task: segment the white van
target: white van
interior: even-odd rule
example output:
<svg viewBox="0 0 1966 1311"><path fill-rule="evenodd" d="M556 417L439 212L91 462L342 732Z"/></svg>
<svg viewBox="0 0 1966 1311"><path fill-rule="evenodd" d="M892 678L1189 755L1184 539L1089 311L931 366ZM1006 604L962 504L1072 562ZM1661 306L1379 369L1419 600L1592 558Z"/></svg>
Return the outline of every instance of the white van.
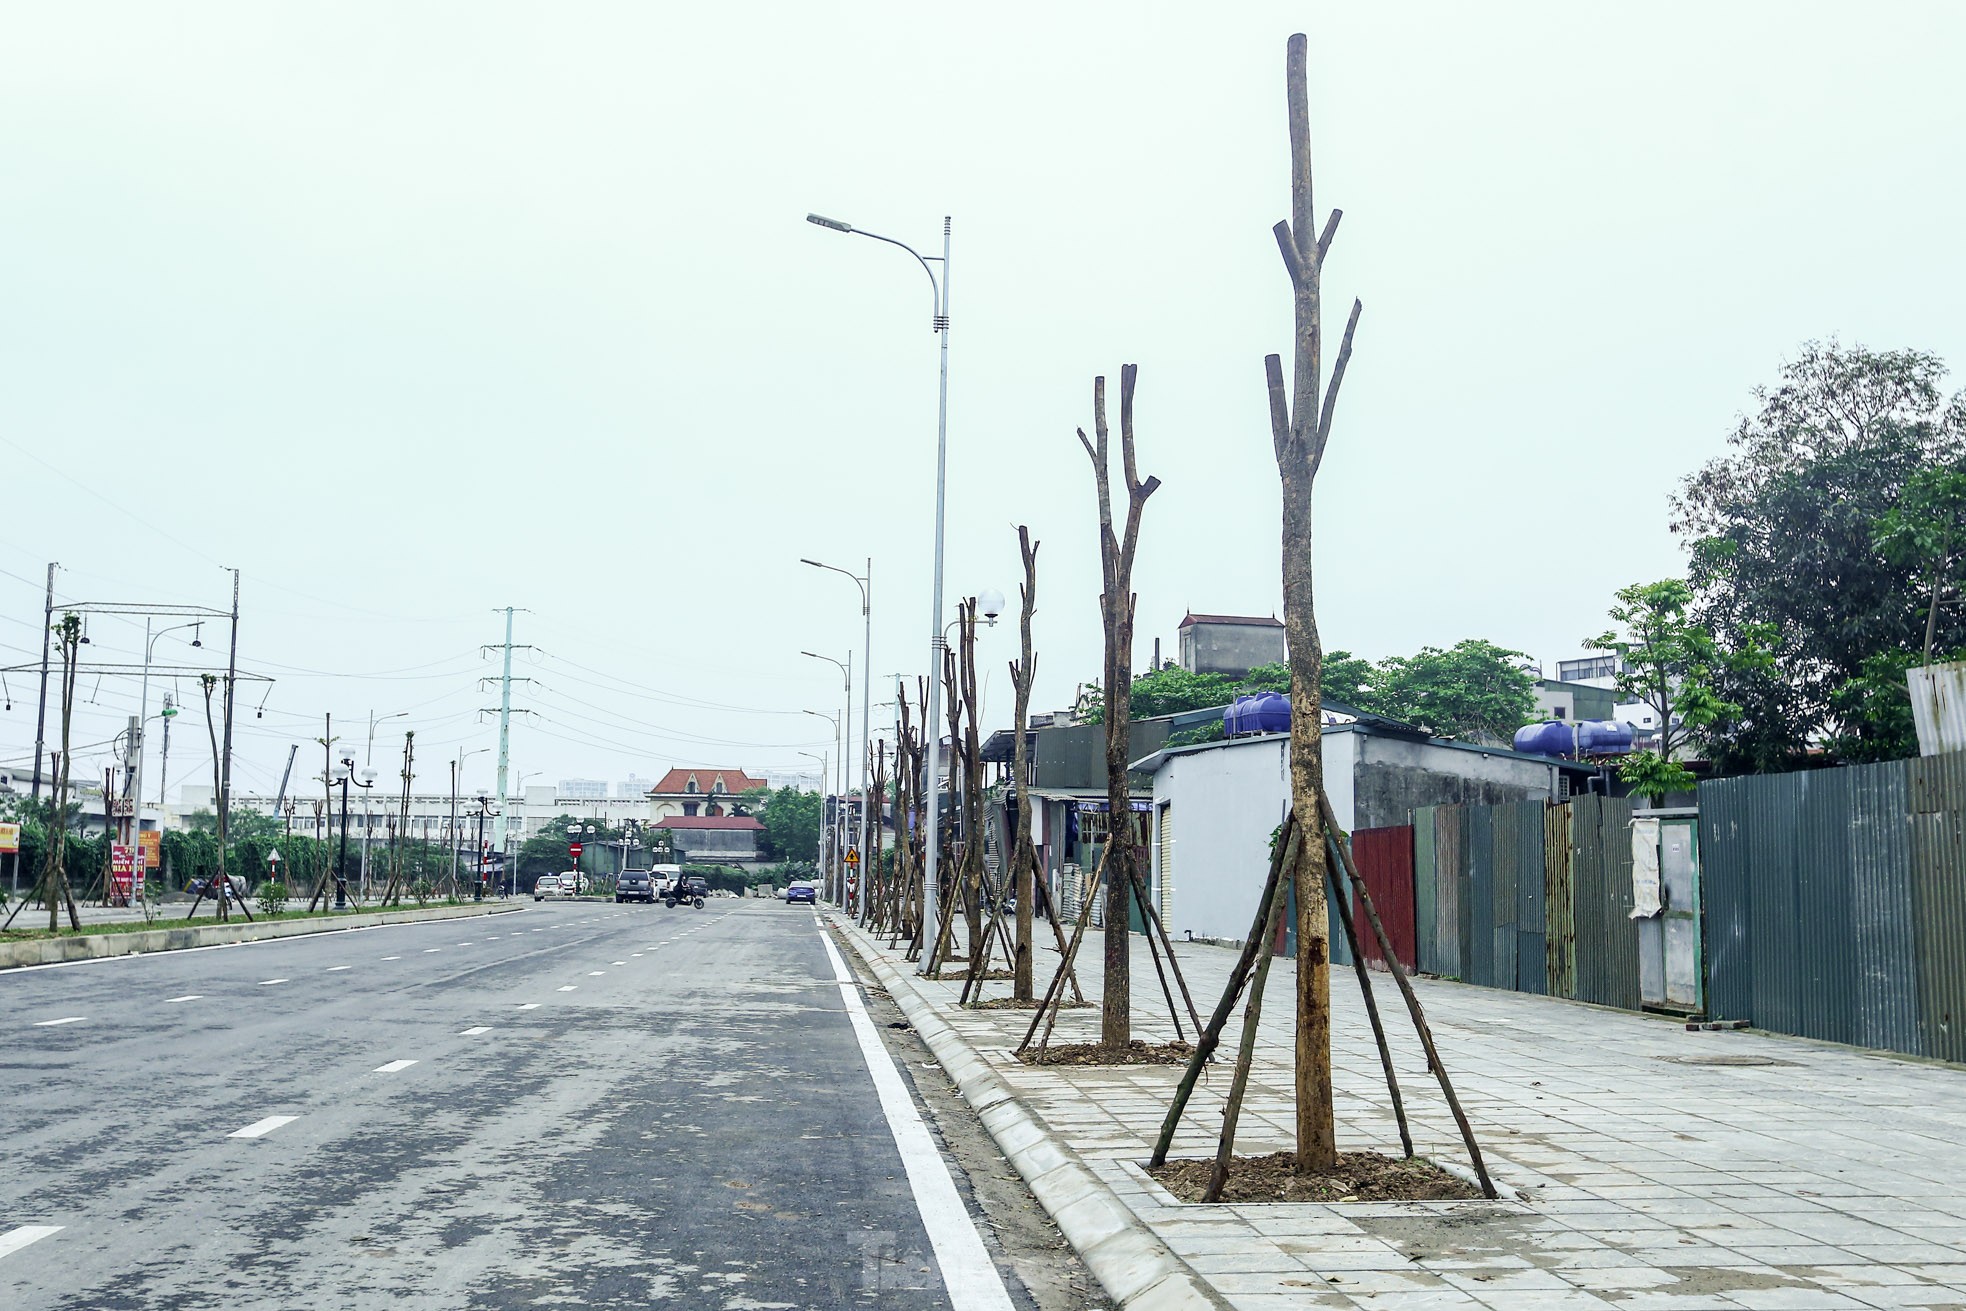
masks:
<svg viewBox="0 0 1966 1311"><path fill-rule="evenodd" d="M676 880L682 875L682 867L678 864L657 864L652 867L651 874L655 889L655 896L659 900L666 896L674 887Z"/></svg>

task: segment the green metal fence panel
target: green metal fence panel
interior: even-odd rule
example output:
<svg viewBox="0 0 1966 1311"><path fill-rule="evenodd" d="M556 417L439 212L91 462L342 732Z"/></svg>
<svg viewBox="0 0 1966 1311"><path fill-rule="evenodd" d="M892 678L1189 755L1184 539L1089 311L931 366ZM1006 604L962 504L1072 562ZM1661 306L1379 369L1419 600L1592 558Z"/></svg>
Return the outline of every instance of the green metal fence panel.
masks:
<svg viewBox="0 0 1966 1311"><path fill-rule="evenodd" d="M1493 811L1487 806L1468 806L1463 808L1463 861L1468 871L1465 885L1463 978L1468 982L1488 987L1497 987L1496 954L1496 904Z"/></svg>
<svg viewBox="0 0 1966 1311"><path fill-rule="evenodd" d="M1633 810L1628 800L1591 795L1574 798L1570 804L1572 823L1572 878L1577 1000L1633 1010L1640 1008L1637 930L1629 915L1633 904L1629 822Z"/></svg>
<svg viewBox="0 0 1966 1311"><path fill-rule="evenodd" d="M1437 925L1436 882L1435 806L1416 808L1413 812L1414 846L1414 890L1417 968L1422 973L1440 974Z"/></svg>
<svg viewBox="0 0 1966 1311"><path fill-rule="evenodd" d="M1966 752L1908 761L1909 855L1920 1008L1921 1053L1947 1061L1966 1062Z"/></svg>
<svg viewBox="0 0 1966 1311"><path fill-rule="evenodd" d="M1506 804L1497 808L1506 819L1507 848L1498 852L1511 866L1514 886L1515 969L1514 989L1531 994L1546 993L1546 945L1544 843L1544 803L1539 800Z"/></svg>
<svg viewBox="0 0 1966 1311"><path fill-rule="evenodd" d="M1966 952L1966 913L1957 909L1966 845L1952 846L1945 817L1947 800L1959 799L1953 813L1966 812L1966 786L1950 789L1949 769L1966 785L1966 765L1900 760L1874 765L1723 780L1700 785L1700 830L1709 1010L1722 1018L1745 1019L1764 1029L1876 1048L1931 1055L1946 1033L1931 1017L1949 1012L1943 997L1949 982L1966 994L1966 960L1953 970L1938 962ZM1920 796L1930 797L1935 809L1920 816Z"/></svg>
<svg viewBox="0 0 1966 1311"><path fill-rule="evenodd" d="M1455 804L1436 807L1436 851L1437 947L1442 977L1464 978L1466 951L1465 938L1466 866L1463 859L1464 835L1462 820L1464 808Z"/></svg>

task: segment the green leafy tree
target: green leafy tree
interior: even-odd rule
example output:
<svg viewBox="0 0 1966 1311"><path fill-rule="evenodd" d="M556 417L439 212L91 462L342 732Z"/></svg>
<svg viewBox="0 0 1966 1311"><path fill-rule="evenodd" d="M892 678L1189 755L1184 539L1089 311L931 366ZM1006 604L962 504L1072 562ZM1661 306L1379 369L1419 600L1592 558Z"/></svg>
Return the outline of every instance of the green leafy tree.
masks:
<svg viewBox="0 0 1966 1311"><path fill-rule="evenodd" d="M1358 709L1382 713L1377 704L1378 671L1370 661L1344 650L1334 650L1326 653L1320 669L1321 699L1325 702L1334 701ZM1287 679L1285 686L1279 690L1288 691ZM1265 668L1286 668L1280 665Z"/></svg>
<svg viewBox="0 0 1966 1311"><path fill-rule="evenodd" d="M1527 655L1480 639L1464 639L1448 649L1427 646L1411 657L1393 657L1383 661L1374 675L1375 705L1363 707L1417 724L1440 736L1508 741L1516 730L1529 720L1534 708L1534 677L1523 669Z"/></svg>
<svg viewBox="0 0 1966 1311"><path fill-rule="evenodd" d="M1733 661L1716 671L1714 689L1721 701L1738 709L1706 727L1708 753L1718 767L1729 770L1785 768L1838 726L1837 692L1865 678L1865 664L1881 653L1918 649L1929 624L1935 650L1966 646L1966 615L1930 607L1929 571L1916 552L1894 558L1880 543L1879 529L1922 471L1958 464L1966 450L1966 399L1942 392L1945 365L1929 352L1872 350L1809 342L1773 388L1756 389L1757 410L1739 420L1726 453L1684 480L1675 502L1675 529L1690 545L1693 617L1729 655L1751 651L1758 631L1772 633L1767 660Z"/></svg>
<svg viewBox="0 0 1966 1311"><path fill-rule="evenodd" d="M1692 620L1693 590L1681 579L1668 579L1621 588L1609 613L1618 628L1585 641L1585 647L1617 655L1616 689L1624 701L1647 704L1660 724L1657 746L1628 757L1620 774L1638 795L1656 797L1691 788L1696 780L1680 760L1690 742L1708 726L1740 712L1740 706L1724 701L1713 689L1720 672L1766 659L1762 644L1771 634L1761 625L1742 629L1743 649L1723 654L1710 632Z"/></svg>
<svg viewBox="0 0 1966 1311"><path fill-rule="evenodd" d="M1966 565L1966 462L1956 462L1923 469L1907 481L1901 500L1876 524L1875 543L1886 560L1895 566L1916 571L1927 599L1923 659L1930 664L1935 648L1941 604L1948 594L1955 594L1962 565Z"/></svg>
<svg viewBox="0 0 1966 1311"><path fill-rule="evenodd" d="M763 800L761 813L756 815L764 827L764 854L767 859L781 861L810 860L817 850L824 813L824 803L821 794L787 786L776 790Z"/></svg>

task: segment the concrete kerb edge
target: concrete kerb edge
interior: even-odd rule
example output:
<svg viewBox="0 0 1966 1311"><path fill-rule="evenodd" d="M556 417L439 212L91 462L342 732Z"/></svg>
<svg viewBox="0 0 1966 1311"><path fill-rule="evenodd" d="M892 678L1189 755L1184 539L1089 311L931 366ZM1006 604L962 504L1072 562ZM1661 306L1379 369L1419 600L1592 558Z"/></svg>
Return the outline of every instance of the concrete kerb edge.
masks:
<svg viewBox="0 0 1966 1311"><path fill-rule="evenodd" d="M881 982L1032 1192L1110 1296L1124 1308L1208 1307L1226 1309L1232 1305L1166 1246L1111 1187L1019 1100L1015 1092L936 1010L935 1003L921 993L906 972L892 965L853 922L829 913L829 922Z"/></svg>
<svg viewBox="0 0 1966 1311"><path fill-rule="evenodd" d="M521 911L524 907L474 905L354 914L340 919L208 924L112 934L94 934L48 939L32 939L0 944L0 970L107 959L350 931L395 925L491 916Z"/></svg>

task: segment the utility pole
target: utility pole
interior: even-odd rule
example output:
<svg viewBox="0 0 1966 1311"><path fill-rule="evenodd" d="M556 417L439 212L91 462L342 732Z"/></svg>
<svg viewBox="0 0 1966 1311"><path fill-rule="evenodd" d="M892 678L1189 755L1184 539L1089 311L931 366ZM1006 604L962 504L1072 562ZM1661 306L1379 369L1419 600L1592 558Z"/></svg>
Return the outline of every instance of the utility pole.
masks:
<svg viewBox="0 0 1966 1311"><path fill-rule="evenodd" d="M55 573L58 565L51 561L47 568L47 588L44 609L43 644L40 673L40 683L33 776L31 782L31 800L38 800L44 747L47 692L52 624L52 598Z"/></svg>
<svg viewBox="0 0 1966 1311"><path fill-rule="evenodd" d="M167 776L171 719L175 716L176 708L171 692L165 692L163 700L163 708L161 717L163 721L158 799L157 804L161 814L164 805Z"/></svg>
<svg viewBox="0 0 1966 1311"><path fill-rule="evenodd" d="M508 606L503 609L505 620L504 642L498 646L482 648L502 650L501 702L499 709L499 733L496 781L496 800L498 808L494 818L494 845L501 851L505 848L506 830L505 811L508 799L509 745L510 717L514 713L511 705L512 667L512 652L517 649L533 649L529 646L514 646L513 641L513 618L517 608ZM527 682L533 681L523 677L516 681Z"/></svg>

